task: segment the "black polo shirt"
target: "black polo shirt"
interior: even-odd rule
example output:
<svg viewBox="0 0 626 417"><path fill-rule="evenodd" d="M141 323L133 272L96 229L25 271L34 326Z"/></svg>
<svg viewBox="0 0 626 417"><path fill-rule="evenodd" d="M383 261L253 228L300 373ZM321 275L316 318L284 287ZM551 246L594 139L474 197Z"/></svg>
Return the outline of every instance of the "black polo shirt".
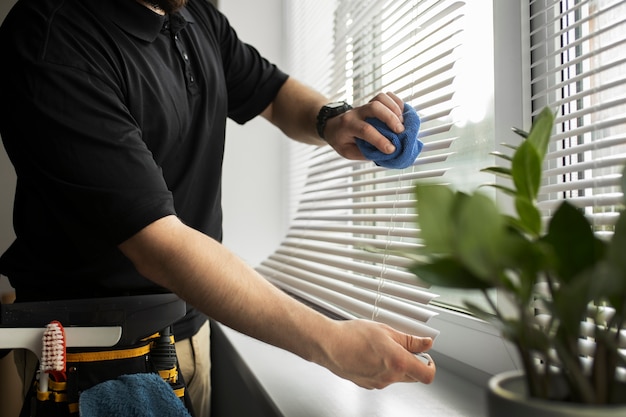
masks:
<svg viewBox="0 0 626 417"><path fill-rule="evenodd" d="M15 242L0 259L0 273L8 276L20 300L78 298L159 292L164 291L140 276L116 246L158 218L175 213L187 224L220 241L221 237L221 177L226 117L242 124L260 113L272 101L287 76L264 58L252 47L241 42L225 17L205 0L190 0L186 8L172 16L161 17L133 0L20 0L0 29L0 135L18 175L14 211Z"/></svg>

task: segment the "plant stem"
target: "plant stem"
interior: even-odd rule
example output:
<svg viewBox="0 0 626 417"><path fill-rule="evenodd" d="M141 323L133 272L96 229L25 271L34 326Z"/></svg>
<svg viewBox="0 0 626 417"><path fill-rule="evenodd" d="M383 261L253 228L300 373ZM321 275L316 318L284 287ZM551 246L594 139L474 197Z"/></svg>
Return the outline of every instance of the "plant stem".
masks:
<svg viewBox="0 0 626 417"><path fill-rule="evenodd" d="M554 339L554 346L558 354L562 361L562 366L565 371L565 375L573 395L580 398L581 402L590 404L595 402L594 388L589 379L585 377L579 357L578 350L578 336L576 335L573 337L565 333Z"/></svg>

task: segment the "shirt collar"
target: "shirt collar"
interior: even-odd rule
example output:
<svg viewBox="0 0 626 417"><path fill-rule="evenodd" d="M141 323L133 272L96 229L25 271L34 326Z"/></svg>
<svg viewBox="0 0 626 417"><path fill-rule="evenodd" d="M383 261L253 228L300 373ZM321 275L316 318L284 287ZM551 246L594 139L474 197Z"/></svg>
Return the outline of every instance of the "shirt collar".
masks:
<svg viewBox="0 0 626 417"><path fill-rule="evenodd" d="M147 42L153 42L160 33L167 18L152 11L134 0L99 0L95 2L106 16L112 20L115 24L128 33L138 38ZM187 23L195 21L186 8L184 8L170 16L172 23L176 22L176 32L185 27Z"/></svg>

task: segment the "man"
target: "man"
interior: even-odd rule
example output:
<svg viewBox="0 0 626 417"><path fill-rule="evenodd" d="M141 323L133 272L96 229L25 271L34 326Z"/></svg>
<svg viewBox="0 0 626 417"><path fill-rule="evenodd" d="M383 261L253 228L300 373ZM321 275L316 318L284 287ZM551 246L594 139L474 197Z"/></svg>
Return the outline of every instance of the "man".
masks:
<svg viewBox="0 0 626 417"><path fill-rule="evenodd" d="M192 340L210 317L251 336L290 351L364 387L377 389L398 381L431 383L435 373L434 363L425 364L413 355L431 348L432 340L398 332L386 326L366 321L334 321L311 310L274 287L219 243L221 238L220 186L225 124L227 116L242 124L260 114L293 139L318 146L329 144L346 159L365 159L355 144L355 137L363 138L387 154L395 149L365 118L375 116L397 132L402 132L402 101L393 94L380 94L367 104L351 110L345 106L318 120L318 115L328 99L280 71L253 48L240 41L224 16L204 0L108 0L19 0L0 30L0 48L4 60L0 72L0 133L18 176L14 215L16 240L0 260L0 273L9 277L19 301L99 297L174 292L192 306L185 318L174 325L176 341ZM197 415L207 415L205 389L196 394L189 388ZM184 378L189 359L178 353Z"/></svg>

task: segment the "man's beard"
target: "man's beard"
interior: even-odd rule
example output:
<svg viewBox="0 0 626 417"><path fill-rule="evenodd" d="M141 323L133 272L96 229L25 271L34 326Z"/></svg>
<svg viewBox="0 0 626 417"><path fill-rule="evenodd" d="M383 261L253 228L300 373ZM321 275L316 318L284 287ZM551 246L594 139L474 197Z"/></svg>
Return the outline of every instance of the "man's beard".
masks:
<svg viewBox="0 0 626 417"><path fill-rule="evenodd" d="M166 13L169 14L175 12L179 10L187 4L187 0L153 0L149 3L151 3L158 7Z"/></svg>

